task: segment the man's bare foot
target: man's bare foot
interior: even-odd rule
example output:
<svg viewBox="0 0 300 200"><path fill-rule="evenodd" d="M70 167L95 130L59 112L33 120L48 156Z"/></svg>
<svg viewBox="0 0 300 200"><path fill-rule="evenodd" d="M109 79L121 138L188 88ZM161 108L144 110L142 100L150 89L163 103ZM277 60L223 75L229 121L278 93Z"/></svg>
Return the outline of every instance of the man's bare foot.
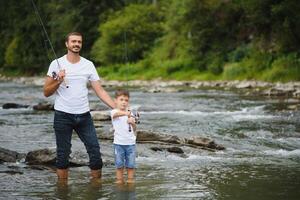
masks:
<svg viewBox="0 0 300 200"><path fill-rule="evenodd" d="M130 184L134 184L135 182L136 181L132 178L128 178L127 183Z"/></svg>

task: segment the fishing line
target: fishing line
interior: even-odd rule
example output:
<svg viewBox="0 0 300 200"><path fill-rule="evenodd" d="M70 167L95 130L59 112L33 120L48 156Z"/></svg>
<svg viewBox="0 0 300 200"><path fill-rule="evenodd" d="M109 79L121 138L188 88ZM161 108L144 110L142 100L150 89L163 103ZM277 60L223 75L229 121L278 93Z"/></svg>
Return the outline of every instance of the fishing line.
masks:
<svg viewBox="0 0 300 200"><path fill-rule="evenodd" d="M129 69L128 60L129 62L128 54L127 39L127 33L125 29L124 34L124 58L126 70L125 76L127 77L125 77L126 83L126 87L128 90L128 78L130 70Z"/></svg>
<svg viewBox="0 0 300 200"><path fill-rule="evenodd" d="M59 70L63 70L58 60L57 54L56 53L54 49L51 41L49 37L45 27L42 19L40 15L36 5L33 0L31 0L34 10L39 22L42 27L43 30L46 37L46 39L47 39L53 54L57 63ZM66 82L65 77L64 80L64 84L66 87L67 88L69 87Z"/></svg>

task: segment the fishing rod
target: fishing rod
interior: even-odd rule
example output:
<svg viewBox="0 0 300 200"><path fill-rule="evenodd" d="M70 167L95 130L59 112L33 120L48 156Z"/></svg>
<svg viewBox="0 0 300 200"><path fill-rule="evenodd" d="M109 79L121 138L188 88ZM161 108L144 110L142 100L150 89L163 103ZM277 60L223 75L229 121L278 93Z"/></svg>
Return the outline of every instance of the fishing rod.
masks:
<svg viewBox="0 0 300 200"><path fill-rule="evenodd" d="M31 0L34 10L40 24L41 25L46 37L46 38L48 41L50 45L50 47L57 63L58 67L60 71L63 70L63 69L60 64L58 60L57 54L56 53L54 49L51 41L49 37L45 27L42 19L40 15L36 5L33 0ZM63 81L66 88L69 88L69 85L68 87L65 77ZM53 78L57 77L57 74L54 72L52 72L52 74Z"/></svg>
<svg viewBox="0 0 300 200"><path fill-rule="evenodd" d="M126 80L126 85L127 91L129 86L128 83L128 78L127 78L130 72L129 67L129 63L128 65L129 61L128 54L127 37L127 33L125 29L124 34L124 57L126 68L127 70L125 75L127 75ZM138 111L138 108L135 109L131 108L128 107L128 111L130 112L130 116L134 118L136 124L139 124L140 122L140 115ZM129 125L129 129L128 129L130 133L132 130L130 123Z"/></svg>
<svg viewBox="0 0 300 200"><path fill-rule="evenodd" d="M124 36L124 58L126 70L127 70L124 76L125 76L126 82L126 87L128 91L128 79L129 71L128 66L129 68L128 62L129 58L128 60L128 55L127 40L127 34L125 29L123 36ZM135 113L134 115L129 107L126 109L130 112L130 116L134 118L135 120L135 121L137 121L136 119L139 119L137 118L136 118ZM128 124L129 128L129 132L133 131L132 130L131 126L132 125ZM127 74L127 78L126 76Z"/></svg>

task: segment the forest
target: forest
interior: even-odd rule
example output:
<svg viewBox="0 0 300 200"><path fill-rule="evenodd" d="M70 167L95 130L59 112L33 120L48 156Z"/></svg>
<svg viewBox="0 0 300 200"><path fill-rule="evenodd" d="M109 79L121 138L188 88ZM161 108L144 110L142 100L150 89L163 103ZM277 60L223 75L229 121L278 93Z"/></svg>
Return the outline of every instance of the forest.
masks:
<svg viewBox="0 0 300 200"><path fill-rule="evenodd" d="M7 76L43 76L47 70L50 62L56 57L51 49L52 45L58 58L66 53L64 41L67 33L77 31L83 34L83 47L81 55L93 61L101 77L106 79L123 80L141 79L147 80L160 78L166 80L259 80L275 82L300 81L300 4L298 0L63 0L33 0L10 1L0 0L0 74ZM52 43L48 41L33 6L32 1L36 6Z"/></svg>

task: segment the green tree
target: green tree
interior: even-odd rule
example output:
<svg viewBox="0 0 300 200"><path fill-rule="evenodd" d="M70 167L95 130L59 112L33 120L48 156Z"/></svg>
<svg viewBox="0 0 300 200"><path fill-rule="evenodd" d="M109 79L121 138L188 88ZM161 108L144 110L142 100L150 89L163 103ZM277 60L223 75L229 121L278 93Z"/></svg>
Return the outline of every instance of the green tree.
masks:
<svg viewBox="0 0 300 200"><path fill-rule="evenodd" d="M93 57L99 62L106 65L110 64L121 63L125 61L124 57L125 55L125 45L127 45L128 55L130 61L135 62L144 58L149 50L153 47L155 40L162 35L162 27L161 23L162 19L162 15L157 7L151 5L131 4L123 10L115 12L114 14L109 17L106 23L100 25L99 29L101 37L96 42L92 50Z"/></svg>

